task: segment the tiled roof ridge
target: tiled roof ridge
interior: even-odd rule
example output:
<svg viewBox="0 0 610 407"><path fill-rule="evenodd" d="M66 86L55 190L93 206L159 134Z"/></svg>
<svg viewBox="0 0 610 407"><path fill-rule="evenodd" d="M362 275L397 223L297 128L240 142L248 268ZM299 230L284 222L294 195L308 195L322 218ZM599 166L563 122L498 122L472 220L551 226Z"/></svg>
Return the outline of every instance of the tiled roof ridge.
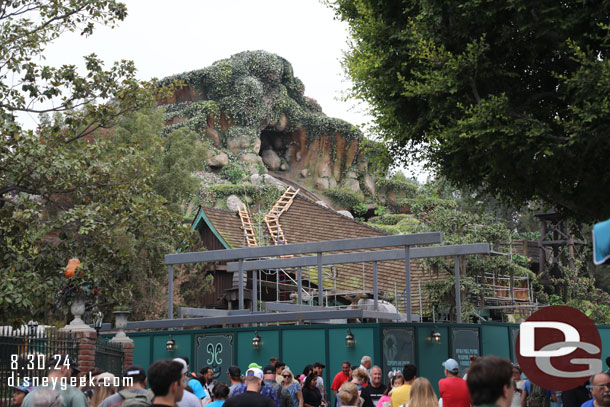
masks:
<svg viewBox="0 0 610 407"><path fill-rule="evenodd" d="M232 214L236 216L238 216L238 213L230 210L228 209L221 208L217 208L206 206L204 206L200 204L199 207L202 209L200 210L212 209L212 210L221 212L225 212L228 214Z"/></svg>
<svg viewBox="0 0 610 407"><path fill-rule="evenodd" d="M344 219L365 227L370 229L378 233L381 233L385 235L390 235L389 233L383 230L379 229L367 224L345 216L340 214L336 210L326 207L322 205L318 204L309 198L300 193L295 196L295 198L303 199L304 201L317 206L319 209L324 210L334 215L343 217ZM231 214L237 216L237 212L234 212L228 209L221 208L207 207L199 204L200 210L212 209L214 211L223 212L229 215ZM288 208L287 212L289 212L291 208ZM281 216L280 218L280 224L281 222Z"/></svg>
<svg viewBox="0 0 610 407"><path fill-rule="evenodd" d="M374 227L367 224L345 216L340 214L335 210L318 204L307 197L299 194L295 198L299 198L304 200L312 204L316 205L320 208L332 213L333 214L344 218L349 221L353 222L357 224L373 230L379 233L383 233L385 235L390 235L389 233L383 230ZM290 208L287 210L290 211Z"/></svg>

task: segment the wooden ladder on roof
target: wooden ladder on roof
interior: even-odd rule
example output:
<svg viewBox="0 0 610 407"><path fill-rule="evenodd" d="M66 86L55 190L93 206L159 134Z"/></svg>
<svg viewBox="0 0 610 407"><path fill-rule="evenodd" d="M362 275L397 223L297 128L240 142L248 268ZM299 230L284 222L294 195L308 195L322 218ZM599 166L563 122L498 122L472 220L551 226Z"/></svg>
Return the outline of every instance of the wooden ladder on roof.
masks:
<svg viewBox="0 0 610 407"><path fill-rule="evenodd" d="M256 238L256 234L250 218L249 213L245 204L238 210L238 212L242 225L242 229L244 232L247 247L257 247L258 245Z"/></svg>
<svg viewBox="0 0 610 407"><path fill-rule="evenodd" d="M299 193L300 189L295 190L293 187L289 186L267 214L265 216L265 222L275 245L287 243L285 235L279 221L280 215L290 208L295 196Z"/></svg>

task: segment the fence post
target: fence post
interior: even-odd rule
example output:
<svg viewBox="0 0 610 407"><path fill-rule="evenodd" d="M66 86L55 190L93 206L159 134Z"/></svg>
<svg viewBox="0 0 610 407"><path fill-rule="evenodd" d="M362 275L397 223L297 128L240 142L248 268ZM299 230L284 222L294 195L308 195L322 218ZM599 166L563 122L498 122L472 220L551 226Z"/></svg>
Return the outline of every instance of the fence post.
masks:
<svg viewBox="0 0 610 407"><path fill-rule="evenodd" d="M133 365L134 345L133 341L129 342L126 342L122 343L123 355L123 370L128 369L126 368L132 365Z"/></svg>
<svg viewBox="0 0 610 407"><path fill-rule="evenodd" d="M78 368L83 372L87 372L95 368L95 346L97 339L97 335L95 331L91 332L87 331L79 331L74 333L78 342Z"/></svg>

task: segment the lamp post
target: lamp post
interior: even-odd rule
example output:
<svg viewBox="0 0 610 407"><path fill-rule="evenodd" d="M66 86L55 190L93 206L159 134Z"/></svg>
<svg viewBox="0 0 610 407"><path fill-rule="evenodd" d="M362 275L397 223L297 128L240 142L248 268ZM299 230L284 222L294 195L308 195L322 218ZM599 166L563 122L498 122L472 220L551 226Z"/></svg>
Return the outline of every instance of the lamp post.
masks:
<svg viewBox="0 0 610 407"><path fill-rule="evenodd" d="M99 333L101 329L103 321L103 313L99 310L95 312L93 316L94 320L94 327L96 331L97 337L98 340L99 338Z"/></svg>
<svg viewBox="0 0 610 407"><path fill-rule="evenodd" d="M30 338L36 337L37 333L37 329L39 325L38 322L32 320L28 322L28 334Z"/></svg>

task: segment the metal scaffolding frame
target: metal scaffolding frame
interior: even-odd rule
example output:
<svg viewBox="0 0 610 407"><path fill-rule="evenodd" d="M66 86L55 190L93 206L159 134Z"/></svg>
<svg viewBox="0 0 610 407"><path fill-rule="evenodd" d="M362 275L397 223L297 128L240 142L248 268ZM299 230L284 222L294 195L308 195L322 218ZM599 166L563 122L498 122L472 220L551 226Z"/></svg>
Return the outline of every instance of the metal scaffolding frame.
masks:
<svg viewBox="0 0 610 407"><path fill-rule="evenodd" d="M472 254L490 254L489 244L482 243L446 246L410 247L442 243L442 232L359 238L269 246L207 251L165 255L165 262L168 266L169 277L168 290L168 320L132 322L127 328L149 328L201 326L224 324L255 323L312 320L322 320L338 318L357 318L400 319L400 315L378 312L377 264L381 261L405 260L405 281L407 297L407 322L412 322L411 285L411 275L410 260L416 258L444 257L453 256L455 260L455 280L457 321L461 323L461 310L459 265L460 256ZM238 272L238 299L239 309L234 311L181 309L181 314L201 317L173 320L173 266L185 263L227 261L227 271ZM362 262L373 262L373 272L374 311L337 309L324 309L323 304L323 291L324 277L322 271L322 266ZM297 268L298 303L293 305L286 304L281 313L259 312L244 309L244 293L243 272L253 271L253 298L257 298L257 270ZM302 281L302 267L318 266L318 307L303 308L301 295ZM401 249L385 250L374 250L336 254L322 254L328 252L335 252L385 248L389 247L402 247ZM290 255L305 255L300 257L279 257ZM268 307L267 311L280 311L272 307Z"/></svg>

